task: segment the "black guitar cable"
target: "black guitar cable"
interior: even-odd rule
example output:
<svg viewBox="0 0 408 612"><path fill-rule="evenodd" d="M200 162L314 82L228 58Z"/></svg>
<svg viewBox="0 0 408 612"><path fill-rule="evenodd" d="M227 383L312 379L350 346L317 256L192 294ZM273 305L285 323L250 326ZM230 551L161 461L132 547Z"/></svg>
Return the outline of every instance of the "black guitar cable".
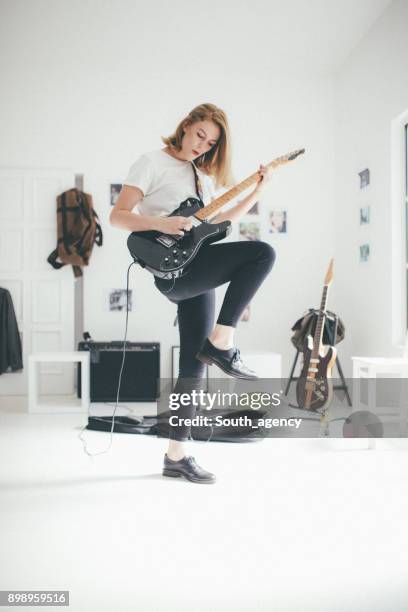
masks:
<svg viewBox="0 0 408 612"><path fill-rule="evenodd" d="M108 452L112 445L114 425L116 411L118 406L120 389L122 374L125 361L126 349L126 344L128 325L129 282L129 275L130 269L137 261L134 260L129 266L127 272L126 302L126 314L125 335L123 343L123 349L122 362L119 375L115 408L112 417L112 424L110 434L110 441L108 447L104 450L94 453L89 452L87 446L86 441L83 436L83 431L87 428L87 424L82 428L78 436L82 443L84 452L91 457ZM90 407L88 407L88 421L89 423L90 411Z"/></svg>

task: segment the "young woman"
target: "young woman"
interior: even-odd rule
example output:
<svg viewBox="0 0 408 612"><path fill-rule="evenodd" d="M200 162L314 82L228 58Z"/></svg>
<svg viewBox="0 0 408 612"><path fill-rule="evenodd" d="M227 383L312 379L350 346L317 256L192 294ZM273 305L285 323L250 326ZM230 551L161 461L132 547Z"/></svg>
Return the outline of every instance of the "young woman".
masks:
<svg viewBox="0 0 408 612"><path fill-rule="evenodd" d="M191 382L202 379L206 363L212 363L232 376L254 380L257 376L242 363L239 350L234 346L234 332L241 315L272 267L275 259L275 252L269 244L259 241L220 242L204 245L189 267L188 273L175 280L155 278L154 282L158 290L168 299L177 305L180 339L179 377L173 392L186 392ZM207 204L214 195L214 188L231 186L230 136L227 118L224 112L213 104L202 104L193 109L180 123L173 134L163 139L165 147L140 156L130 169L118 199L111 213L110 221L113 226L130 231L154 230L168 234L182 235L192 227L191 218L180 216L168 217L185 199L198 196ZM163 474L169 476L183 476L192 482L215 483L215 476L197 465L193 457L185 455L183 442L189 438L190 428L185 426L171 427L168 451L164 458ZM235 206L211 219L212 223L227 220L236 221L248 212L258 199L265 184L270 178L270 168L260 165L259 179L255 189ZM215 287L229 283L215 326ZM195 409L192 404L179 409L179 420L193 417ZM137 205L139 215L132 212Z"/></svg>

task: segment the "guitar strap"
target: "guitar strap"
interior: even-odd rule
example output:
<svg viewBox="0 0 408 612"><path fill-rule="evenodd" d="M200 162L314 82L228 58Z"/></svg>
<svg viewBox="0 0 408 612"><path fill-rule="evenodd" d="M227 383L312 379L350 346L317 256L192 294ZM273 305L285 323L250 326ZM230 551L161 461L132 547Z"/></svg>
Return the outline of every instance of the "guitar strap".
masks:
<svg viewBox="0 0 408 612"><path fill-rule="evenodd" d="M191 162L192 167L193 169L195 180L196 193L199 200L200 200L201 205L202 209L204 207L203 196L203 191L202 184L200 179L196 168L193 162Z"/></svg>
<svg viewBox="0 0 408 612"><path fill-rule="evenodd" d="M203 196L203 191L202 184L200 179L196 168L193 162L191 162L191 163L193 170L195 179L195 183L196 193L200 203L202 209L204 207ZM178 322L178 315L176 315L173 325L173 326L177 326Z"/></svg>

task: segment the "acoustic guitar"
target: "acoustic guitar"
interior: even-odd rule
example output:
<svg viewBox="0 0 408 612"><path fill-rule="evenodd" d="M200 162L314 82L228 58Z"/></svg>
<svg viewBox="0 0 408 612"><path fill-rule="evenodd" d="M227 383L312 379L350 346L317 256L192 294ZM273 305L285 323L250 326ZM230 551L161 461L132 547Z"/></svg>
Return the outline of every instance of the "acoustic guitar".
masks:
<svg viewBox="0 0 408 612"><path fill-rule="evenodd" d="M131 232L127 242L128 248L134 260L157 277L168 279L176 278L184 274L191 263L197 255L201 247L205 244L221 240L231 232L231 222L212 223L207 220L226 204L257 181L259 177L258 171L204 207L197 198L189 198L180 204L169 216L176 216L193 217L193 227L182 236L164 234L153 230L136 232ZM285 164L304 154L305 149L299 149L278 158L266 165L272 169Z"/></svg>

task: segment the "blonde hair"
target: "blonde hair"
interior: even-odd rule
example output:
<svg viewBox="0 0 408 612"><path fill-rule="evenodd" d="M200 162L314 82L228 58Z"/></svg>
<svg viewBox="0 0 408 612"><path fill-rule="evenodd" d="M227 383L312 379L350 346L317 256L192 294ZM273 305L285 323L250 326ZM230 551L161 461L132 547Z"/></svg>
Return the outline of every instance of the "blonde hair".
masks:
<svg viewBox="0 0 408 612"><path fill-rule="evenodd" d="M220 129L220 136L216 144L207 152L194 161L195 165L206 174L210 175L214 178L216 187L227 187L232 184L231 161L231 140L228 122L225 112L213 104L209 103L205 103L198 106L191 110L189 114L179 123L174 133L167 137L162 137L162 141L169 147L180 151L182 147L182 139L184 135L184 128L197 122L207 120L214 122Z"/></svg>

